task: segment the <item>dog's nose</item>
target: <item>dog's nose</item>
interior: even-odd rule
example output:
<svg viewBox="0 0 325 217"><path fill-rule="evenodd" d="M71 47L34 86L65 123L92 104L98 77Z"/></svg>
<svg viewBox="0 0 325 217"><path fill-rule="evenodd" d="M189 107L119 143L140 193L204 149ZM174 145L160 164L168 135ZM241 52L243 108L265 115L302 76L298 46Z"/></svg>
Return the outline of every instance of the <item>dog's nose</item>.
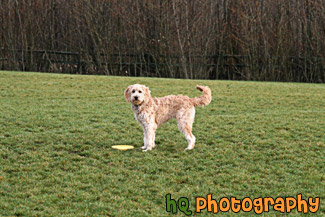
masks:
<svg viewBox="0 0 325 217"><path fill-rule="evenodd" d="M134 100L138 100L138 96L133 97L136 99Z"/></svg>

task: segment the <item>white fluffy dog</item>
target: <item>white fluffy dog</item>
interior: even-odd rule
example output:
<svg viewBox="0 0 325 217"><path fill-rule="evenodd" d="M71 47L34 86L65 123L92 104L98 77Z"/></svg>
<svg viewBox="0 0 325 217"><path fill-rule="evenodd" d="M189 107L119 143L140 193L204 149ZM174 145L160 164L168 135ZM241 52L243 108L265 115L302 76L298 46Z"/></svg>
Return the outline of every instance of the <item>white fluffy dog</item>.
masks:
<svg viewBox="0 0 325 217"><path fill-rule="evenodd" d="M194 148L195 142L195 137L192 133L192 125L194 121L195 113L195 106L207 106L212 100L210 87L204 86L196 86L197 89L204 93L199 97L191 98L187 96L179 95L171 95L159 98L153 98L151 97L149 88L143 85L135 84L127 88L124 93L127 102L131 102L131 106L134 113L135 118L143 128L144 134L144 146L142 147L143 151L153 150L151 149L155 147L155 135L156 129L164 123L173 118L177 119L178 128L184 135L188 143L186 150L190 150Z"/></svg>

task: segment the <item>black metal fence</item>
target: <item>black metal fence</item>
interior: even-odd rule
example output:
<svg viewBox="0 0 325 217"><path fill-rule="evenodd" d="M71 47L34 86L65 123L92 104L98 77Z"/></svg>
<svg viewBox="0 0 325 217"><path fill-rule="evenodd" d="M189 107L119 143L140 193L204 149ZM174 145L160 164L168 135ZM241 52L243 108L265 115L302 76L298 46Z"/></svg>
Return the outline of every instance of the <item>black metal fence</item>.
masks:
<svg viewBox="0 0 325 217"><path fill-rule="evenodd" d="M191 55L186 57L186 63L182 65L181 57L176 55L170 56L155 56L148 54L112 54L108 55L100 54L98 59L95 61L90 58L82 59L82 54L78 52L36 50L11 49L0 49L0 69L5 70L37 71L46 72L64 73L79 74L99 74L129 76L164 77L182 78L185 69L188 74L188 78L211 79L248 80L261 80L311 82L325 82L325 59L318 57L274 57L265 61L259 60L251 60L249 56L228 55L223 53L216 55Z"/></svg>
<svg viewBox="0 0 325 217"><path fill-rule="evenodd" d="M38 50L8 49L1 49L0 56L0 66L2 70L13 70L32 71L55 72L77 73L80 72L81 61L80 54L75 52L54 51Z"/></svg>

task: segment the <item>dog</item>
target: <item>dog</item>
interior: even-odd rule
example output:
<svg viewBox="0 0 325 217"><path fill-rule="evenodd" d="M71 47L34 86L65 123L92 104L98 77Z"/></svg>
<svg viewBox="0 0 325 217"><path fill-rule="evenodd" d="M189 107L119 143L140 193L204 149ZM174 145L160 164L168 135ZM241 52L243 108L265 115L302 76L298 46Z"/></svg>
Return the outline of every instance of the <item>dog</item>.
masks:
<svg viewBox="0 0 325 217"><path fill-rule="evenodd" d="M135 118L143 129L144 135L144 146L140 148L144 151L152 150L155 146L155 133L158 127L172 118L176 118L178 128L184 135L188 143L186 150L190 150L194 148L196 139L192 132L192 127L195 115L195 106L205 106L209 105L212 99L210 87L206 86L201 86L197 85L196 88L204 93L200 97L190 98L188 96L178 95L169 95L164 97L156 98L151 97L149 88L144 85L139 84L135 84L128 87L124 92L124 94L126 101L131 103L131 107L134 113Z"/></svg>

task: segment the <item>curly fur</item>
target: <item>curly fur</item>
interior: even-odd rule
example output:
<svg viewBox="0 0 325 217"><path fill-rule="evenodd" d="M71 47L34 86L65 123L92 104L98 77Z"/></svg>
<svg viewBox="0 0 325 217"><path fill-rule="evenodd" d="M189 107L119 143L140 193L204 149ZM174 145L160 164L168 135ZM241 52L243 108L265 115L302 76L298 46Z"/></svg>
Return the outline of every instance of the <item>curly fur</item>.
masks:
<svg viewBox="0 0 325 217"><path fill-rule="evenodd" d="M144 134L144 145L142 148L145 152L155 147L155 135L156 129L164 123L173 118L177 119L178 128L184 135L188 143L186 150L193 149L195 144L195 137L192 133L192 127L195 115L195 106L207 106L212 100L210 87L197 85L196 88L204 93L200 97L190 98L188 96L178 95L171 95L159 98L155 98L151 97L149 88L140 84L130 85L125 91L124 95L127 102L131 102L131 106L134 113L135 118L143 128Z"/></svg>

